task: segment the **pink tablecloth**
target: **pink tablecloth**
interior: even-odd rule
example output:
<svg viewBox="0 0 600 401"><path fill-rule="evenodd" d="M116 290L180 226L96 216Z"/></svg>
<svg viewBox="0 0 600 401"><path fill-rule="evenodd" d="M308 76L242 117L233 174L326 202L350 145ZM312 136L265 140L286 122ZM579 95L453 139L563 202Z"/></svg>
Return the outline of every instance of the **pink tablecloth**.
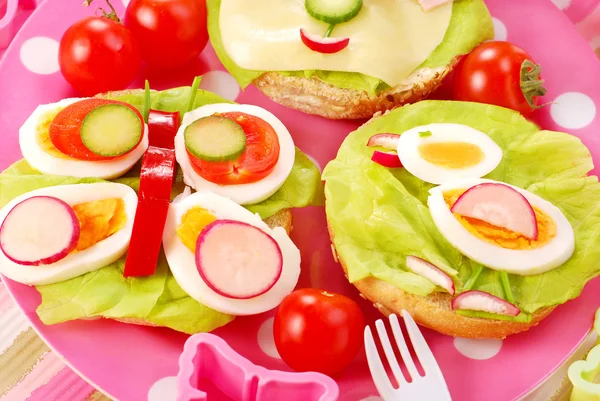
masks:
<svg viewBox="0 0 600 401"><path fill-rule="evenodd" d="M79 377L54 353L41 341L29 326L25 317L12 302L4 286L0 284L0 401L99 401L108 399ZM578 27L580 31L589 41L596 54L600 57L600 0L552 0ZM22 24L29 15L30 11L21 11L17 19L17 25ZM0 0L0 16L4 13L5 0ZM74 5L80 3L76 1L68 5ZM0 48L0 58L4 53ZM140 399L145 398L142 394Z"/></svg>

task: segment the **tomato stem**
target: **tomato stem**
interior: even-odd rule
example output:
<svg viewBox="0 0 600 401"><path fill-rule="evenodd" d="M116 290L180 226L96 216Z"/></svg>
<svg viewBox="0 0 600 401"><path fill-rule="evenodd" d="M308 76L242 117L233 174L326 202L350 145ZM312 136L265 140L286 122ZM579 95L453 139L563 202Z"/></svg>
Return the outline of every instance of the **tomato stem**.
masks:
<svg viewBox="0 0 600 401"><path fill-rule="evenodd" d="M110 19L119 23L121 23L121 21L118 16L115 9L114 8L110 1L111 0L105 0L110 9L110 12L106 12L104 8L100 7L99 6L96 10L96 15L100 12L102 17ZM84 1L83 5L87 7L91 5L94 0L84 0Z"/></svg>
<svg viewBox="0 0 600 401"><path fill-rule="evenodd" d="M531 108L536 109L543 107L544 106L539 106L534 103L534 97L540 96L544 96L547 92L544 86L544 80L540 78L541 72L541 66L532 62L531 60L524 60L521 66L520 77L520 86L524 96Z"/></svg>
<svg viewBox="0 0 600 401"><path fill-rule="evenodd" d="M330 25L324 36L326 38L330 36L335 26L335 24L330 24Z"/></svg>

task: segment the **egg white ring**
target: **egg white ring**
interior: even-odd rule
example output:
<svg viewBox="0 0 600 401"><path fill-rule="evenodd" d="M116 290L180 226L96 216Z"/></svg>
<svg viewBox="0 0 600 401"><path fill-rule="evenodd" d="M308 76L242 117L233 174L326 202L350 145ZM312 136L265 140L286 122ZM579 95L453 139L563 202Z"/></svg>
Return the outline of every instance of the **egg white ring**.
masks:
<svg viewBox="0 0 600 401"><path fill-rule="evenodd" d="M103 179L113 179L121 176L131 169L143 155L149 146L148 127L144 124L143 138L136 148L129 153L113 160L101 161L89 161L57 158L45 152L39 145L37 141L37 129L41 115L47 112L68 106L86 98L68 98L53 104L39 105L19 130L19 142L21 151L26 161L35 169L44 174L68 176L82 178L91 177Z"/></svg>
<svg viewBox="0 0 600 401"><path fill-rule="evenodd" d="M201 191L193 194L170 206L163 237L163 246L170 269L179 285L186 293L199 302L217 311L232 315L253 315L268 311L278 306L286 296L294 290L300 274L300 251L291 240L283 228L279 227L272 229L257 216L231 200L207 191ZM177 228L181 222L183 215L192 207L202 207L219 219L230 219L253 225L273 237L278 244L282 252L283 262L281 276L275 285L265 293L256 297L248 299L234 299L223 296L212 290L202 279L197 269L195 257L195 253L190 251L183 243L177 234Z"/></svg>
<svg viewBox="0 0 600 401"><path fill-rule="evenodd" d="M441 234L457 249L465 256L492 269L520 275L536 275L553 269L565 263L573 254L575 245L574 232L570 223L559 209L549 202L530 192L508 184L486 179L471 179L467 180L459 180L440 186L431 189L428 199L428 206L434 222ZM487 242L471 234L458 220L453 214L444 199L443 192L455 189L466 189L482 183L497 183L509 186L523 195L531 204L549 216L554 222L556 226L556 236L543 246L534 249L520 250L506 249Z"/></svg>
<svg viewBox="0 0 600 401"><path fill-rule="evenodd" d="M465 178L479 178L488 174L496 168L502 159L502 149L486 134L469 126L459 124L446 123L442 124L431 124L413 128L401 134L397 146L397 152L404 168L419 179L432 184L442 184L448 181ZM474 166L458 169L454 168L445 168L429 162L421 157L418 150L420 145L435 142L463 142L478 146L484 154L484 159ZM432 136L421 137L418 133L430 131Z"/></svg>
<svg viewBox="0 0 600 401"><path fill-rule="evenodd" d="M20 265L8 259L3 252L0 252L0 273L13 280L28 285L44 285L65 281L70 279L104 267L120 259L127 251L131 236L138 198L136 192L128 186L115 183L92 183L90 184L80 184L56 186L38 189L22 195L14 199L0 210L0 226L14 206L26 199L36 196L51 196L62 200L68 204L73 205L105 199L114 198L120 198L124 200L125 211L127 219L123 228L107 238L82 251L70 254L63 259L51 264L39 266L26 266Z"/></svg>
<svg viewBox="0 0 600 401"><path fill-rule="evenodd" d="M222 103L206 105L185 114L181 125L175 139L176 158L182 170L185 184L198 191L207 190L228 198L241 205L256 204L270 197L282 186L291 173L295 159L295 146L292 138L286 127L278 118L268 111L258 106ZM259 181L247 184L225 185L216 184L206 180L196 173L192 165L186 149L184 134L185 129L193 122L201 118L224 112L241 112L256 116L270 124L278 136L280 147L280 153L279 158L273 170L270 174Z"/></svg>

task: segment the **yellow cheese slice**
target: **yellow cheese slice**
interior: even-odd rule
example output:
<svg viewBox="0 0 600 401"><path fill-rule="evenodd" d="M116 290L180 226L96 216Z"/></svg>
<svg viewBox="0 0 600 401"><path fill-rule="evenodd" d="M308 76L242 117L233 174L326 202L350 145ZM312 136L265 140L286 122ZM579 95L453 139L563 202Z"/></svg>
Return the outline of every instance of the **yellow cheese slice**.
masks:
<svg viewBox="0 0 600 401"><path fill-rule="evenodd" d="M227 53L238 66L249 70L272 71L325 70L333 71L356 72L378 78L392 86L399 84L417 68L442 41L450 21L452 10L452 1L425 13L416 0L364 0L362 10L353 20L336 26L331 37L350 37L350 42L347 48L336 54L323 54L309 50L301 41L299 30L304 27L311 33L323 36L329 25L312 18L306 11L303 0L222 0L219 21L222 39Z"/></svg>

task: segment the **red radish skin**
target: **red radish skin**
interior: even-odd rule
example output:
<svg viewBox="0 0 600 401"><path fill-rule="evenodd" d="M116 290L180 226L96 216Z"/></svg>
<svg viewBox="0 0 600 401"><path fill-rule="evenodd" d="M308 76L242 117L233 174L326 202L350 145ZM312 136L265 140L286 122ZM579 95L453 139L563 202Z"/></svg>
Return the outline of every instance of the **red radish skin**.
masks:
<svg viewBox="0 0 600 401"><path fill-rule="evenodd" d="M374 134L369 140L367 144L368 147L382 147L391 150L396 150L398 142L400 135L396 134Z"/></svg>
<svg viewBox="0 0 600 401"><path fill-rule="evenodd" d="M27 266L49 265L65 258L76 247L80 237L80 224L71 206L58 198L47 196L36 196L24 200L16 205L7 215L0 228L0 248L6 257L14 263Z"/></svg>
<svg viewBox="0 0 600 401"><path fill-rule="evenodd" d="M483 183L470 188L460 196L451 209L452 212L460 215L466 217L478 219L498 227L504 228L522 235L531 240L537 240L538 234L537 218L532 207L526 198L516 190L506 185L495 183Z"/></svg>
<svg viewBox="0 0 600 401"><path fill-rule="evenodd" d="M426 278L435 284L447 290L451 295L455 295L455 288L452 278L436 266L418 257L412 256L406 256L406 265L408 269L417 274Z"/></svg>
<svg viewBox="0 0 600 401"><path fill-rule="evenodd" d="M452 300L452 308L455 310L469 310L480 311L509 316L516 316L520 314L520 309L516 306L502 299L487 293L480 291L473 290L462 293Z"/></svg>
<svg viewBox="0 0 600 401"><path fill-rule="evenodd" d="M388 168L401 168L402 164L397 153L395 152L391 152L375 151L371 158L372 161L381 165Z"/></svg>
<svg viewBox="0 0 600 401"><path fill-rule="evenodd" d="M300 30L300 36L303 43L310 49L317 52L327 54L331 54L339 52L348 46L349 42L349 38L327 38L312 34L307 31L302 27Z"/></svg>
<svg viewBox="0 0 600 401"><path fill-rule="evenodd" d="M256 227L246 223L232 220L217 220L205 228L201 233L197 241L196 250L196 264L200 275L204 282L215 292L225 297L235 299L247 299L254 298L267 292L276 284L282 274L283 264L283 256L278 243L268 234Z"/></svg>

